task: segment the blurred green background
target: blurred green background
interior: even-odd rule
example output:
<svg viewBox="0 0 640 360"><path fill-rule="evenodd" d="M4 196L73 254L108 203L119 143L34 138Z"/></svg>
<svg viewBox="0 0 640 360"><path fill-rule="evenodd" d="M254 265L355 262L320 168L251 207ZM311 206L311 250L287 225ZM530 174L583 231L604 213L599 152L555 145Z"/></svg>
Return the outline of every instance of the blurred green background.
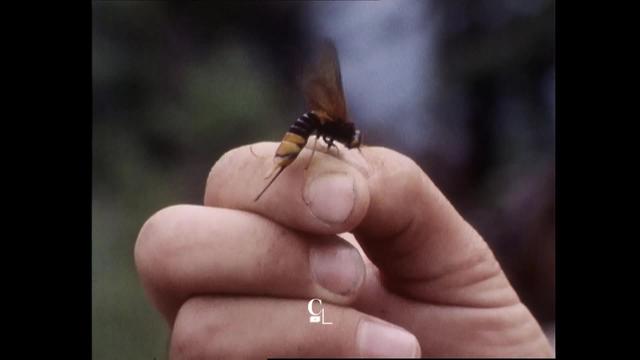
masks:
<svg viewBox="0 0 640 360"><path fill-rule="evenodd" d="M347 2L241 2L237 3L94 1L92 15L93 109L92 285L93 297L92 345L94 359L166 359L169 330L146 299L135 272L133 248L138 231L146 219L161 208L178 203L201 204L207 174L218 157L231 148L256 141L278 141L289 124L306 109L296 79L305 52L319 35L333 37L340 53L347 100L355 123L364 130L366 143L390 147L414 157L459 210L490 242L514 286L543 326L553 331L555 316L555 50L554 34L555 6L554 1L455 1Z"/></svg>

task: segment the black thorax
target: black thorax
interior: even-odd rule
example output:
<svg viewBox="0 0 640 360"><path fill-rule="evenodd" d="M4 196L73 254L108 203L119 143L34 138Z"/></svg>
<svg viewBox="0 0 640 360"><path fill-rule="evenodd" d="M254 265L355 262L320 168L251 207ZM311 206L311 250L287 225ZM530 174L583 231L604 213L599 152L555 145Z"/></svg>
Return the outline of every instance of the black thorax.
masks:
<svg viewBox="0 0 640 360"><path fill-rule="evenodd" d="M317 116L311 112L306 112L298 118L295 121L289 128L289 132L297 134L306 139L315 131L316 131L318 135L324 137L325 139L331 139L348 145L352 140L356 130L353 123L338 120L334 121L328 121L322 124Z"/></svg>
<svg viewBox="0 0 640 360"><path fill-rule="evenodd" d="M353 123L341 121L332 121L321 124L318 130L318 134L325 137L335 140L346 145L350 144L355 134L355 127Z"/></svg>

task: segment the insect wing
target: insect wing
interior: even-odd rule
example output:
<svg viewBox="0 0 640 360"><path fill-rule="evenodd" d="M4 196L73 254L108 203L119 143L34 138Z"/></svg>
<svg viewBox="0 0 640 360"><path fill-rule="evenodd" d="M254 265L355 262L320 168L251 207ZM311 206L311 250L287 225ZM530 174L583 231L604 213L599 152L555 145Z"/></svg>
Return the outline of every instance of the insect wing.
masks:
<svg viewBox="0 0 640 360"><path fill-rule="evenodd" d="M319 57L317 62L305 70L303 81L303 89L309 110L321 110L325 112L335 121L348 121L347 112L343 89L339 62L336 47L332 42L326 40L320 44L319 53Z"/></svg>

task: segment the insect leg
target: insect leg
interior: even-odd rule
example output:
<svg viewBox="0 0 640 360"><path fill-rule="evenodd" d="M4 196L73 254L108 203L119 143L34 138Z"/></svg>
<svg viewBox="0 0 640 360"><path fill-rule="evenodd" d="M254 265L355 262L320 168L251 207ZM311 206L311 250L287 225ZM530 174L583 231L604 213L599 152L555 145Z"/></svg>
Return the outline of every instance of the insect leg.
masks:
<svg viewBox="0 0 640 360"><path fill-rule="evenodd" d="M337 153L339 156L339 148L334 143L335 139L324 136L323 138L327 145L328 152L330 153L332 147L336 148Z"/></svg>
<svg viewBox="0 0 640 360"><path fill-rule="evenodd" d="M317 133L316 136L313 146L312 153L307 164L304 169L308 169L311 163L313 157L315 153L316 149L317 142L320 136Z"/></svg>

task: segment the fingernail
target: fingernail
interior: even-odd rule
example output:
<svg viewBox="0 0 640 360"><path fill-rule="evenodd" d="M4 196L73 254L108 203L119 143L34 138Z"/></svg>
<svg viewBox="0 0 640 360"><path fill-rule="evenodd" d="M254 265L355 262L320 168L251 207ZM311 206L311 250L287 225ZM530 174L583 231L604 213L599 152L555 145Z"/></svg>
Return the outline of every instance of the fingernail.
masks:
<svg viewBox="0 0 640 360"><path fill-rule="evenodd" d="M349 245L322 244L315 246L310 249L310 265L315 281L324 288L334 293L345 295L355 290L361 282L364 276L364 264L357 250Z"/></svg>
<svg viewBox="0 0 640 360"><path fill-rule="evenodd" d="M341 223L345 221L351 213L354 206L356 196L355 191L354 181L352 177L343 173L331 173L321 175L311 180L305 189L304 198L312 213L319 219L327 223Z"/></svg>
<svg viewBox="0 0 640 360"><path fill-rule="evenodd" d="M415 336L405 330L382 323L371 321L372 320L363 319L358 326L357 335L357 344L361 356L370 357L406 357L415 358L420 356L420 349L419 344Z"/></svg>

